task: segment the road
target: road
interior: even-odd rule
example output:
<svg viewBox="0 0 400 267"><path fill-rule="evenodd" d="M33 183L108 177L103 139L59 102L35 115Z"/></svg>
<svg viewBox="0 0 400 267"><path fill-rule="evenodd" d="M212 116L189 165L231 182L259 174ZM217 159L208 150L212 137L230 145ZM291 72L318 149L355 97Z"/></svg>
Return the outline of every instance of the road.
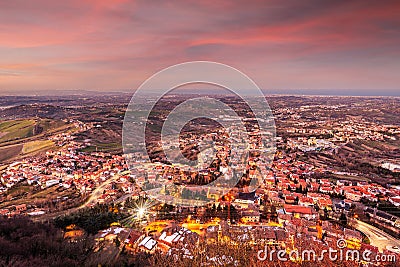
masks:
<svg viewBox="0 0 400 267"><path fill-rule="evenodd" d="M389 246L395 246L400 247L400 240L395 238L381 230L373 226L361 221L357 220L355 225L356 229L360 231L366 235L370 240L371 245L378 247L378 248L381 252Z"/></svg>
<svg viewBox="0 0 400 267"><path fill-rule="evenodd" d="M98 198L103 192L106 187L113 182L118 179L121 174L117 174L112 177L103 182L103 183L92 192L87 201L80 206L66 210L61 211L52 213L48 213L40 216L32 217L32 220L37 221L45 221L56 218L57 217L63 215L67 215L75 212L79 210L90 206L97 203Z"/></svg>
<svg viewBox="0 0 400 267"><path fill-rule="evenodd" d="M106 187L119 178L120 174L117 174L112 177L108 179L105 181L93 191L87 201L78 208L79 209L85 208L91 205L96 204L98 199L103 193L103 192L106 188Z"/></svg>

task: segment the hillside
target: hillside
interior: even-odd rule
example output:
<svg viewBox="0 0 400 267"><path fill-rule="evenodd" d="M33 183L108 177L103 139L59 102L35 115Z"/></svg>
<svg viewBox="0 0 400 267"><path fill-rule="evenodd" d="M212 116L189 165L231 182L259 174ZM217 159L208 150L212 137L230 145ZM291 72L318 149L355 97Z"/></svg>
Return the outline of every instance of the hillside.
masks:
<svg viewBox="0 0 400 267"><path fill-rule="evenodd" d="M0 162L4 163L10 160L16 160L21 157L29 156L48 149L54 146L53 141L47 139L48 137L61 132L67 131L73 128L73 125L61 120L30 118L32 119L24 119L0 121Z"/></svg>

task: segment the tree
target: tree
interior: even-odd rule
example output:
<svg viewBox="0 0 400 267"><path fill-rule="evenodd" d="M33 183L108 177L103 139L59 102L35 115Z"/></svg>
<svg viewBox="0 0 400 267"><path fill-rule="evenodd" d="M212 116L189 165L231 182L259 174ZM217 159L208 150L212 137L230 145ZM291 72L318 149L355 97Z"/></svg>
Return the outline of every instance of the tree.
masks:
<svg viewBox="0 0 400 267"><path fill-rule="evenodd" d="M343 226L346 226L348 221L347 222L347 217L343 211L340 216L339 221Z"/></svg>
<svg viewBox="0 0 400 267"><path fill-rule="evenodd" d="M93 244L91 238L83 237L72 242L63 238L63 232L55 227L51 224L43 224L32 221L25 217L18 217L8 219L0 218L0 266L76 266L83 265L90 255L92 250Z"/></svg>

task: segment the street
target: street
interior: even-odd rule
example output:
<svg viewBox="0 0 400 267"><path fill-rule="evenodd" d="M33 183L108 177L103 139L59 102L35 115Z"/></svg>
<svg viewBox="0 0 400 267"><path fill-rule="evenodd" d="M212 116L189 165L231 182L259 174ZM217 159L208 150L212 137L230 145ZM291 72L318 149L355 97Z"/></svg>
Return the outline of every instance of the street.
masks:
<svg viewBox="0 0 400 267"><path fill-rule="evenodd" d="M381 230L373 226L361 221L357 220L356 221L356 226L355 224L356 229L360 231L366 235L370 240L371 245L378 247L381 252L388 247L397 246L395 247L400 247L400 240L395 238Z"/></svg>

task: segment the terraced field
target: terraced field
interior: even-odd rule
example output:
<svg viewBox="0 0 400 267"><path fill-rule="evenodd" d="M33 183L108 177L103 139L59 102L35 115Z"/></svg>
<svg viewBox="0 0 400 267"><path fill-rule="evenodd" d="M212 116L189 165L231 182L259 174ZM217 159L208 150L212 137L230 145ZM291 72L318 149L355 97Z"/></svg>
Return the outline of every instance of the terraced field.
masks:
<svg viewBox="0 0 400 267"><path fill-rule="evenodd" d="M66 132L74 129L73 125L61 120L43 119L34 118L36 119L21 119L4 121L0 122L0 162L6 162L10 160L15 160L19 158L35 154L39 152L48 150L54 146L54 142L48 139L48 137L61 132Z"/></svg>
<svg viewBox="0 0 400 267"><path fill-rule="evenodd" d="M3 162L7 160L15 157L21 153L23 146L23 144L18 144L16 145L12 145L4 147L0 147L0 162Z"/></svg>
<svg viewBox="0 0 400 267"><path fill-rule="evenodd" d="M0 123L0 142L5 142L9 141L23 138L35 135L34 134L35 120L13 120L11 121L7 121Z"/></svg>
<svg viewBox="0 0 400 267"><path fill-rule="evenodd" d="M23 153L21 154L27 154L36 152L47 149L53 146L54 144L54 142L50 140L38 140L36 141L32 141L24 144L21 152Z"/></svg>

